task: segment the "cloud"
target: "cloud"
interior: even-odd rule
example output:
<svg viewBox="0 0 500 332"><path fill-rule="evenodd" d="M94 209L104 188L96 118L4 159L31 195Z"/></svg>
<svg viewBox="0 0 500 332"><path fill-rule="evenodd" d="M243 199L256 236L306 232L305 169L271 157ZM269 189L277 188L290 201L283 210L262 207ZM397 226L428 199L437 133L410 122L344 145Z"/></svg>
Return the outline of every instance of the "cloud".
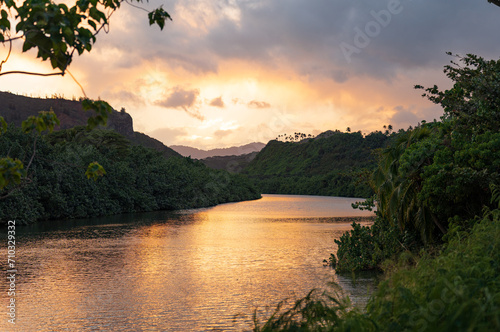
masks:
<svg viewBox="0 0 500 332"><path fill-rule="evenodd" d="M226 107L222 99L222 96L220 96L220 97L212 99L209 104L211 106L222 108Z"/></svg>
<svg viewBox="0 0 500 332"><path fill-rule="evenodd" d="M402 106L397 106L393 109L397 112L390 118L390 124L395 128L402 128L406 129L410 126L415 126L418 122L422 120L415 114L413 109L408 109Z"/></svg>
<svg viewBox="0 0 500 332"><path fill-rule="evenodd" d="M145 104L144 98L140 96L140 95L136 93L123 90L115 92L105 92L103 97L106 98L112 98L118 100L119 100L123 103L127 104L131 104L135 106L144 106Z"/></svg>
<svg viewBox="0 0 500 332"><path fill-rule="evenodd" d="M218 130L214 132L214 136L217 138L221 138L231 134L234 131L232 130Z"/></svg>
<svg viewBox="0 0 500 332"><path fill-rule="evenodd" d="M112 34L99 36L100 42L93 52L101 52L104 59L117 58L121 61L110 65L124 69L139 64L143 61L158 61L171 68L179 68L197 75L216 73L226 60L238 59L271 68L284 65L307 77L325 77L341 83L347 79L358 76L380 79L391 79L403 70L420 68L428 66L439 66L448 61L444 53L450 51L463 53L480 52L485 56L495 56L500 53L497 33L499 9L485 1L475 2L459 0L452 6L447 2L435 2L431 5L422 1L399 0L401 10L384 21L379 14L388 10L389 0L330 1L290 0L215 1L211 0L169 0L164 7L175 20L168 22L164 31L148 26L134 8L123 6L117 15L123 15L123 20L112 20L111 25ZM340 46L343 42L354 46L359 31L366 35L366 29L376 26L375 33L370 32L366 46L358 47L359 53L353 54L351 64L347 62ZM153 0L149 6L154 9L161 1ZM482 24L467 24L475 19Z"/></svg>
<svg viewBox="0 0 500 332"><path fill-rule="evenodd" d="M198 89L187 90L178 86L173 88L171 92L165 100L157 102L158 105L168 108L184 108L191 107L195 104L196 100L200 93Z"/></svg>
<svg viewBox="0 0 500 332"><path fill-rule="evenodd" d="M200 114L200 113L196 106L197 99L200 93L199 89L194 89L188 90L177 86L172 89L168 95L164 100L156 101L155 104L159 106L167 108L182 109L189 115L200 120L204 120L204 116Z"/></svg>
<svg viewBox="0 0 500 332"><path fill-rule="evenodd" d="M346 129L368 131L379 129L385 124L406 128L424 119L431 121L443 114L440 108L420 98L420 92L412 90L414 83L429 86L436 84L444 90L449 82L441 70L451 59L445 55L446 51L463 54L474 53L484 57L498 59L500 48L498 29L499 8L485 1L421 1L399 0L401 10L385 20L381 16L393 0L272 0L152 0L144 6L152 9L164 3L164 8L174 17L163 30L149 26L145 15L130 6L124 6L112 16L109 34L100 34L92 51L74 59L71 70L91 98L104 97L118 109L123 106L134 116L134 123L147 131L163 122L177 128L187 128L191 136L214 137L213 141L200 139L192 142L205 146L268 139L285 132L297 131L314 118L313 130ZM69 78L42 78L34 83L34 77L13 77L0 84L1 89L24 93L80 95L79 87ZM16 65L12 70L29 68L23 60L33 57L17 52L4 67ZM235 121L242 126L236 130L218 125L206 129L202 125L215 118L220 118L222 123ZM348 64L340 46L343 42L359 48ZM40 69L37 59L32 70L42 72L50 70L50 64ZM178 110L189 115L173 116L164 109ZM219 112L220 104L232 112ZM366 46L354 43L366 38ZM65 80L56 88L55 79ZM256 108L269 108L264 112L255 112ZM221 129L219 141L213 133ZM225 135L226 130L233 130L232 134ZM284 114L274 114L278 110Z"/></svg>
<svg viewBox="0 0 500 332"><path fill-rule="evenodd" d="M269 103L262 101L251 100L247 105L251 108L261 109L270 108L271 106Z"/></svg>

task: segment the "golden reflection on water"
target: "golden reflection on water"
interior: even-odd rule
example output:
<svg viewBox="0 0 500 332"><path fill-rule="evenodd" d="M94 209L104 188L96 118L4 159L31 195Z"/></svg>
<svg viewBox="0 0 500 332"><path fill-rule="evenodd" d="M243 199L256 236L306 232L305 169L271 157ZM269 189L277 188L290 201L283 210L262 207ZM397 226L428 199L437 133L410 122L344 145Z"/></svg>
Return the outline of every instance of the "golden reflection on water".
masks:
<svg viewBox="0 0 500 332"><path fill-rule="evenodd" d="M283 299L303 296L313 288L324 288L328 281L337 280L344 284L351 293L357 292L347 281L337 277L332 269L323 267L322 261L335 251L334 240L351 226L331 218L367 214L350 208L351 200L328 197L290 196L271 195L257 201L226 204L211 208L174 213L164 212L99 219L90 223L43 230L29 231L22 235L18 246L19 258L18 329L12 331L88 331L92 330L125 331L155 330L184 331L250 329L253 311L258 307L259 312ZM0 290L5 298L5 284L1 283ZM1 324L0 331L10 331ZM243 314L235 320L235 314Z"/></svg>

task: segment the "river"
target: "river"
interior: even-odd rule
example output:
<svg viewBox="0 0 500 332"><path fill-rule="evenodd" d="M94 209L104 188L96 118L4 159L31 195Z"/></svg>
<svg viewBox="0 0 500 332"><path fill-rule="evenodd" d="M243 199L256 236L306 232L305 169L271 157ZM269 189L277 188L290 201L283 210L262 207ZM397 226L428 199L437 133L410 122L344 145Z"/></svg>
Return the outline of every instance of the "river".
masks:
<svg viewBox="0 0 500 332"><path fill-rule="evenodd" d="M322 261L335 251L334 239L350 228L350 224L340 217L369 216L373 213L351 209L350 204L356 199L312 196L264 195L260 200L225 204L210 208L169 212L163 211L80 220L57 221L16 228L16 326L7 322L8 282L4 280L0 286L3 311L0 326L2 331L209 331L248 330L252 328L252 315L255 309L261 314L272 310L279 301L287 298L294 299L305 295L313 288L324 289L329 281L336 281L355 302L363 302L372 287L372 278L359 278L355 282L349 278L336 275L333 269L323 266ZM7 248L4 244L1 249L1 269L7 271Z"/></svg>

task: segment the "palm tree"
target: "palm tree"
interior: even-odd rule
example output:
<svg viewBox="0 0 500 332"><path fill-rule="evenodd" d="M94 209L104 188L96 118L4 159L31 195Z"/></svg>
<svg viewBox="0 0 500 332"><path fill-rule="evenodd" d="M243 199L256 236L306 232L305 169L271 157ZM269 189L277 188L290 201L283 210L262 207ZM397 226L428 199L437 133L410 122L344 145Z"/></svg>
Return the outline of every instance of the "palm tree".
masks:
<svg viewBox="0 0 500 332"><path fill-rule="evenodd" d="M402 231L410 227L415 229L420 232L421 237L424 242L430 241L436 227L444 234L446 230L431 212L425 201L422 201L417 197L421 187L421 179L420 175L424 166L430 163L429 158L423 158L412 163L405 163L404 168L401 162L403 156L409 147L430 137L432 133L432 129L426 126L417 128L400 135L393 144L384 150L381 155L381 159L378 167L373 175L372 184L378 196L378 209L382 215L392 223L397 224Z"/></svg>

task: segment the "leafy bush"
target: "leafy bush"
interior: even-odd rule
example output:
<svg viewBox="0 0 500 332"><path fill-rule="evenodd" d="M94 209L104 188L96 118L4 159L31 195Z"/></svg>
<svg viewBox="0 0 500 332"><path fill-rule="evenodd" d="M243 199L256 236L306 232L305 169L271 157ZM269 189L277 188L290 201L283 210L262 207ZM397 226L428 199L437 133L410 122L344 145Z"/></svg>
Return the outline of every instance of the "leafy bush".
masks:
<svg viewBox="0 0 500 332"><path fill-rule="evenodd" d="M390 258L409 247L413 246L410 236L399 233L398 229L392 226L383 218L377 217L373 225L369 226L362 226L354 222L350 231L345 233L338 239L333 240L338 246L337 253L337 257L330 258L330 263L339 273L366 270L380 269L381 263L385 260ZM333 261L336 263L334 267Z"/></svg>
<svg viewBox="0 0 500 332"><path fill-rule="evenodd" d="M500 232L500 215L498 210L493 220L489 217L484 218L481 222L475 225L469 237L454 236L441 255L435 258L428 255L422 257L415 268L399 270L386 281L380 284L377 292L366 307L370 318L377 322L378 327L388 331L416 330L421 331L455 331L459 330L480 331L500 330L500 250L499 246Z"/></svg>

